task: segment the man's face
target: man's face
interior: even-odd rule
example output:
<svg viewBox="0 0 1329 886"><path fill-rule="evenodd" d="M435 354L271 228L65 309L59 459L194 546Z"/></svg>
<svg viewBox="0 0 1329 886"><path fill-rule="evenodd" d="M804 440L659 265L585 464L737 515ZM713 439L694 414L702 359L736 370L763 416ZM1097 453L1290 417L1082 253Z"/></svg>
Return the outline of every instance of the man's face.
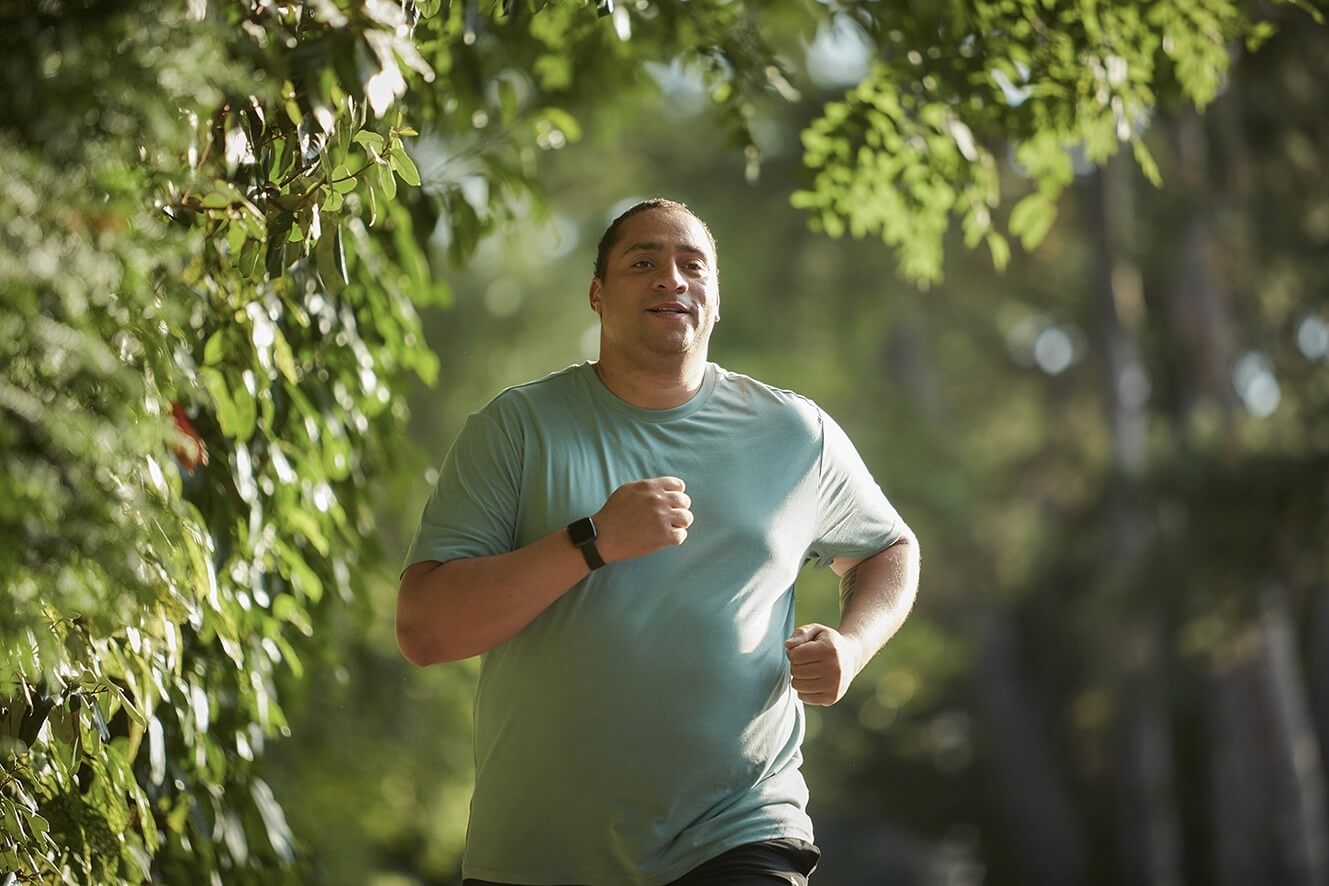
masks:
<svg viewBox="0 0 1329 886"><path fill-rule="evenodd" d="M606 263L604 278L593 278L589 294L591 306L601 318L601 359L609 351L625 357L683 355L695 352L705 354L710 335L720 313L716 258L705 228L687 212L659 209L643 211L624 222Z"/></svg>

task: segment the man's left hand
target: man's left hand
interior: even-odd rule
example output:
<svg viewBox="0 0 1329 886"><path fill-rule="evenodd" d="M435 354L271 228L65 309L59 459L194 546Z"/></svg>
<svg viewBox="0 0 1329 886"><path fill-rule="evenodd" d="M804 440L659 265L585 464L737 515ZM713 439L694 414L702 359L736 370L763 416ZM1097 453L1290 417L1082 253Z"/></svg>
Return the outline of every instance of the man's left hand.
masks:
<svg viewBox="0 0 1329 886"><path fill-rule="evenodd" d="M830 627L815 623L798 627L785 643L786 654L790 662L793 688L804 703L825 706L833 704L843 698L862 665L860 648L855 640Z"/></svg>

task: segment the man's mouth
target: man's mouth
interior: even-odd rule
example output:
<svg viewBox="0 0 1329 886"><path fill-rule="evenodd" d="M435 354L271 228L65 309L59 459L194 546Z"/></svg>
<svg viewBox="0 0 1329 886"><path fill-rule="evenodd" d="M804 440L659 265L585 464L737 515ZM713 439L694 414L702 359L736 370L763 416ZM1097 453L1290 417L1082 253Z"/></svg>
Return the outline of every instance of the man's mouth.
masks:
<svg viewBox="0 0 1329 886"><path fill-rule="evenodd" d="M648 309L648 312L659 315L677 314L680 315L690 315L691 311L684 306L677 304L668 304L658 306Z"/></svg>

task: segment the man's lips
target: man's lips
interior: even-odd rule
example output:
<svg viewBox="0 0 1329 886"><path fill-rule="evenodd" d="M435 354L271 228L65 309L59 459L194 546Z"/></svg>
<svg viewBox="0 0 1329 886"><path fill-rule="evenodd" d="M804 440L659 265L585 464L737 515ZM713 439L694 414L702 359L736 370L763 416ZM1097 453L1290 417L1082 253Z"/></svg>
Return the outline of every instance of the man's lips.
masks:
<svg viewBox="0 0 1329 886"><path fill-rule="evenodd" d="M690 316L693 312L688 307L679 303L667 303L662 305L658 305L648 309L647 312L659 315L686 315Z"/></svg>

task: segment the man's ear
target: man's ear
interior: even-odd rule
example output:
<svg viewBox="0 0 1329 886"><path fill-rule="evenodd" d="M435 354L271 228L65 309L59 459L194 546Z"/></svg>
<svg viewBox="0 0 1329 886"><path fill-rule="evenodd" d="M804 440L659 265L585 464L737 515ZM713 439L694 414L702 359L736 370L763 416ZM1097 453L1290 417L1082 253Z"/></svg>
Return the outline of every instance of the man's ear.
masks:
<svg viewBox="0 0 1329 886"><path fill-rule="evenodd" d="M601 296L602 284L600 278L594 276L591 281L588 294L588 298L591 309L599 316L601 313Z"/></svg>

